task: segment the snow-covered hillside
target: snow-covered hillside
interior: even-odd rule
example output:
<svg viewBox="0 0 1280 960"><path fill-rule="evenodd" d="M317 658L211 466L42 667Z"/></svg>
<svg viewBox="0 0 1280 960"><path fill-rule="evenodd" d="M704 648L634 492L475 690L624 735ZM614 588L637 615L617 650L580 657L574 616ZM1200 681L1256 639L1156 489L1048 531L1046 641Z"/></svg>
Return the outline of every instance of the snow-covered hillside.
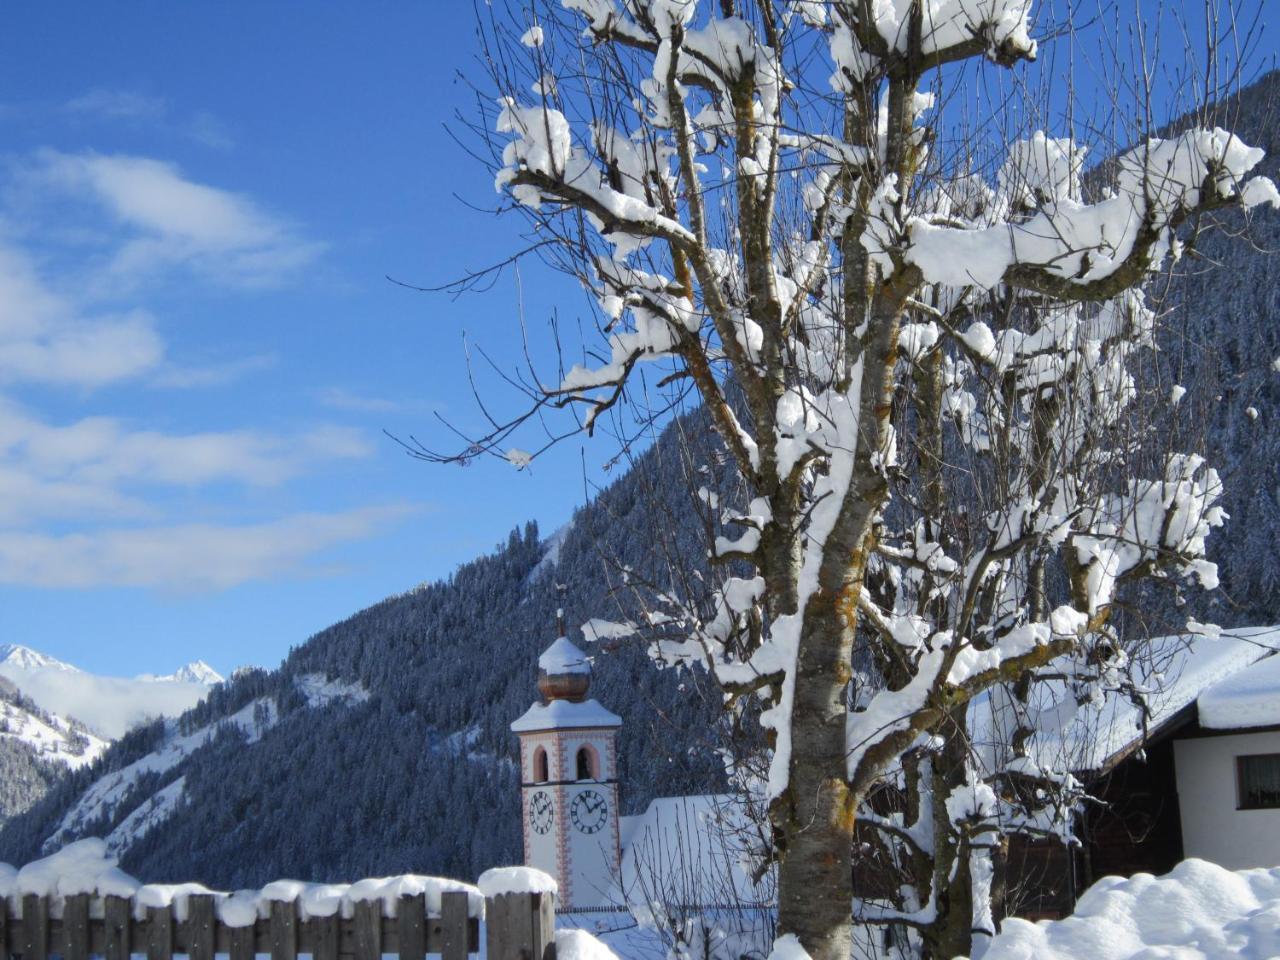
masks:
<svg viewBox="0 0 1280 960"><path fill-rule="evenodd" d="M252 700L227 717L191 730L188 724L173 720L166 721L160 742L149 753L119 769L109 770L91 782L65 813L57 827L43 842L43 852L52 852L77 837L96 831L98 825L111 825L106 837L108 852L117 856L180 808L185 790L184 760L222 735L242 736L244 744L255 744L280 720L280 709L275 697L265 696ZM331 681L322 675L308 674L296 677L293 686L311 710L342 703L350 705L366 702L370 694L358 683Z"/></svg>
<svg viewBox="0 0 1280 960"><path fill-rule="evenodd" d="M188 664L172 674L161 676L147 674L134 678L103 676L89 673L24 646L13 644L0 645L0 676L10 681L28 698L44 710L58 717L78 720L100 739L116 740L131 728L149 719L177 716L203 699L212 685L222 682L222 677L201 660Z"/></svg>
<svg viewBox="0 0 1280 960"><path fill-rule="evenodd" d="M15 686L0 680L0 739L28 746L37 758L75 769L91 763L108 747L109 741L94 735L84 728L60 716L43 711L21 694Z"/></svg>

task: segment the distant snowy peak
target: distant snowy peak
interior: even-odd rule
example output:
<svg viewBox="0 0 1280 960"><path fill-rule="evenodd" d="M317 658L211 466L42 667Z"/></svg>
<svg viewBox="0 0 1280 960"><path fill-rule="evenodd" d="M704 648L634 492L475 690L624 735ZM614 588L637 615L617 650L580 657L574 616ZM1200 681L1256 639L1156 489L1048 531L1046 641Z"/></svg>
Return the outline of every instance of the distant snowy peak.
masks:
<svg viewBox="0 0 1280 960"><path fill-rule="evenodd" d="M210 686L223 683L225 678L210 666L202 660L196 660L181 667L173 673L165 675L141 674L136 679L146 682L169 682L192 683Z"/></svg>
<svg viewBox="0 0 1280 960"><path fill-rule="evenodd" d="M46 669L77 673L81 672L78 668L22 645L5 643L0 645L0 665L22 670L33 670Z"/></svg>
<svg viewBox="0 0 1280 960"><path fill-rule="evenodd" d="M99 738L112 741L139 724L161 717L176 717L207 697L212 687L222 681L222 677L203 661L196 661L171 674L162 676L150 674L132 678L100 675L83 671L33 650L16 645L0 645L0 677L10 682L41 709L52 715L80 721Z"/></svg>

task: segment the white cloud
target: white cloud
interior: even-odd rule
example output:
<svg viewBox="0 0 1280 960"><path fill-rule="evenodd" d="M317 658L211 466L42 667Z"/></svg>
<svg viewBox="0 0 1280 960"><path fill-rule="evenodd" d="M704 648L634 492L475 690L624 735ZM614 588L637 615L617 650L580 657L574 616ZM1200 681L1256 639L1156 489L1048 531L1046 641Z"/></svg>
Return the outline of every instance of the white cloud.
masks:
<svg viewBox="0 0 1280 960"><path fill-rule="evenodd" d="M184 591L226 589L249 581L324 572L307 563L310 558L341 543L367 538L379 529L413 511L409 506L363 508L344 512L300 514L265 523L235 526L191 524L140 529L116 529L56 536L44 533L0 532L0 583L22 586L52 588L145 587Z"/></svg>
<svg viewBox="0 0 1280 960"><path fill-rule="evenodd" d="M252 286L269 285L283 281L317 258L324 246L303 238L287 223L262 211L249 198L187 179L175 166L147 157L42 150L37 156L35 168L30 173L29 182L96 202L133 235L120 246L109 269L117 278L134 279L174 266L187 266L216 281Z"/></svg>
<svg viewBox="0 0 1280 960"><path fill-rule="evenodd" d="M89 490L102 490L95 498L104 504L113 502L110 493L125 484L192 487L227 481L254 486L276 485L319 462L364 458L373 448L364 431L325 425L294 435L279 435L247 430L177 434L130 428L119 419L102 416L88 417L63 425L51 425L0 402L0 470L7 470L10 476L24 475L32 479L31 488L47 482L69 485L66 496L54 502L93 504L95 497ZM12 478L9 485L15 493L24 486ZM72 489L84 492L72 496Z"/></svg>
<svg viewBox="0 0 1280 960"><path fill-rule="evenodd" d="M144 296L178 269L208 281L252 286L283 281L319 255L320 247L246 197L193 181L169 164L145 157L45 151L27 159L0 197L16 205L9 220L0 220L0 584L61 589L134 587L189 591L222 589L254 580L332 572L315 561L336 545L372 536L409 508L380 506L338 511L285 506L277 519L262 519L262 504L290 502L287 490L245 500L244 491L277 487L322 465L368 457L374 448L367 431L325 424L289 429L168 430L102 413L60 418L17 403L18 391L29 385L82 389L116 385L186 388L222 384L273 365L276 358L266 355L192 366L170 358ZM67 105L67 110L109 119L140 119L164 105L98 91ZM215 520L191 523L192 511Z"/></svg>
<svg viewBox="0 0 1280 960"><path fill-rule="evenodd" d="M162 118L167 111L167 103L162 99L129 91L98 88L64 103L64 110L73 114L91 116L98 119L110 121L153 121Z"/></svg>
<svg viewBox="0 0 1280 960"><path fill-rule="evenodd" d="M140 310L87 316L44 284L29 256L16 248L0 244L0 382L34 382L95 387L136 376L158 365L165 349L147 312Z"/></svg>
<svg viewBox="0 0 1280 960"><path fill-rule="evenodd" d="M321 391L318 396L320 403L333 409L361 413L380 413L395 412L403 409L403 404L397 401L371 396L361 395L340 387L333 387Z"/></svg>
<svg viewBox="0 0 1280 960"><path fill-rule="evenodd" d="M270 369L276 365L277 359L273 354L257 354L235 360L201 366L181 366L174 364L166 364L154 374L150 382L157 387L181 389L204 388L223 385L237 381L248 375Z"/></svg>
<svg viewBox="0 0 1280 960"><path fill-rule="evenodd" d="M223 123L208 111L198 111L182 126L183 133L190 139L215 150L230 150L235 144L233 138Z"/></svg>

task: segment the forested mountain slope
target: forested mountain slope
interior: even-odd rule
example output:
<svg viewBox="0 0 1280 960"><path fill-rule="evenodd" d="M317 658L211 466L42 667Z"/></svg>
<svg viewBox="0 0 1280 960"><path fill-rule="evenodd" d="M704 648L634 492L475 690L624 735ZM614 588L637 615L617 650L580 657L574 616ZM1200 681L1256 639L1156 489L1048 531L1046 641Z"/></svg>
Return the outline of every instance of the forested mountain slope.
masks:
<svg viewBox="0 0 1280 960"><path fill-rule="evenodd" d="M1206 614L1223 624L1273 623L1280 619L1280 367L1280 216L1274 210L1245 219L1237 214L1223 216L1222 229L1210 230L1195 241L1196 252L1182 261L1170 306L1174 306L1165 352L1172 377L1189 391L1177 410L1179 426L1193 436L1204 435L1208 461L1218 467L1226 486L1225 507L1232 520L1210 540L1210 557L1219 564L1223 588ZM1251 86L1219 122L1268 154L1256 172L1280 178L1280 71L1273 71Z"/></svg>
<svg viewBox="0 0 1280 960"><path fill-rule="evenodd" d="M557 582L567 584L566 612L571 625L614 613L606 556L642 575L659 573L663 544L695 567L706 553L686 480L692 464L670 431L634 467L550 539L529 524L491 554L463 566L447 580L394 596L326 629L295 649L277 671L238 674L177 721L152 724L124 736L93 768L74 771L41 802L0 830L0 859L21 863L64 841L87 835L107 836L129 872L151 881L197 880L218 887L252 886L283 876L338 879L412 871L470 877L493 865L521 858L514 739L507 726L532 700L537 655L552 639ZM1280 621L1280 371L1280 258L1280 216L1268 211L1247 224L1255 249L1226 236L1201 237L1175 283L1161 372L1188 391L1174 412L1175 430L1204 438L1209 459L1223 470L1232 521L1212 541L1224 589L1208 614L1224 624ZM716 789L721 768L706 730L716 705L702 701L692 678L656 671L638 647L624 646L597 657L593 694L624 719L620 756L625 812L640 810L651 797ZM1264 173L1280 172L1280 135L1275 110L1280 74L1270 74L1245 93L1242 114L1227 124L1268 151ZM704 452L709 486L715 487L715 456ZM695 435L702 429L695 414L683 424Z"/></svg>
<svg viewBox="0 0 1280 960"><path fill-rule="evenodd" d="M257 671L230 679L178 720L154 724L128 733L92 770L77 771L0 834L0 859L22 863L76 837L105 836L127 870L149 880L196 880L224 888L258 884L284 875L320 879L419 872L471 877L493 864L517 862L522 855L514 738L507 727L535 698L536 657L553 638L558 582L566 585L565 608L570 625L616 612L601 556L613 556L639 573L654 562L655 522L678 532L683 555L702 555L681 469L658 461L680 456L677 443L658 444L555 537L543 539L533 523L514 533L497 551L459 568L450 578L387 599L325 630L294 650L277 671ZM640 647L622 646L597 658L592 694L625 719L619 754L625 813L644 808L651 796L713 789L720 784L720 762L707 746L707 720L716 709L687 693L695 678L655 670Z"/></svg>

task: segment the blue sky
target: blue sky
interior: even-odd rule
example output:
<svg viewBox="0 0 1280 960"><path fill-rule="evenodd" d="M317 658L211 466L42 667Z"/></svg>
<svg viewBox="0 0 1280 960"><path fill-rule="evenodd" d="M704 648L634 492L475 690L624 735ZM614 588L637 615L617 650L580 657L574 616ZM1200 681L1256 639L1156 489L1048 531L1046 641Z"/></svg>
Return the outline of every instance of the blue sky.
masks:
<svg viewBox="0 0 1280 960"><path fill-rule="evenodd" d="M547 534L569 516L613 449L606 443L567 444L523 474L494 461L461 468L413 463L382 431L448 443L432 411L475 425L463 361L463 331L509 366L520 362L515 322L520 308L536 336L556 302L570 323L581 314L581 294L535 268L460 300L406 291L384 278L435 284L515 250L521 223L469 209L495 203L490 178L447 137L442 126L471 101L455 72L472 68L477 49L468 2L427 3L43 3L12 6L0 37L0 642L25 643L100 673L162 672L199 656L225 672L242 663L272 664L311 633L389 594L444 575L532 517Z"/></svg>

